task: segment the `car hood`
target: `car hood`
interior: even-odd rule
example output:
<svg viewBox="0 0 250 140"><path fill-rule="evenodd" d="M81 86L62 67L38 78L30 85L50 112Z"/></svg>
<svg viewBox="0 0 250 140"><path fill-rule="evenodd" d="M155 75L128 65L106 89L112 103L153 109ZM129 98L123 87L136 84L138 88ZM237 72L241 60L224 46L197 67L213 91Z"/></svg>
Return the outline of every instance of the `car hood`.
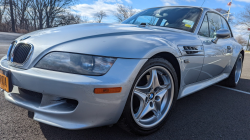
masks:
<svg viewBox="0 0 250 140"><path fill-rule="evenodd" d="M54 28L35 31L24 35L19 37L17 40L18 41L29 36L31 37L24 41L34 44L38 44L44 47L50 47L64 42L71 41L77 39L83 39L87 37L95 37L108 36L112 34L115 34L120 35L118 34L119 32L122 36L123 33L128 33L132 34L138 32L143 32L152 31L152 29L143 27L138 27L137 25L127 24L103 24L94 23L90 24L78 24L65 26Z"/></svg>
<svg viewBox="0 0 250 140"><path fill-rule="evenodd" d="M41 48L46 49L53 46L68 42L77 40L101 37L114 36L124 35L139 34L147 34L165 31L178 32L188 32L174 29L170 29L166 30L168 28L159 28L145 27L141 27L136 25L128 24L103 24L93 23L91 24L78 24L59 27L55 28L40 30L26 34L17 38L17 41L24 39L26 40L20 41L22 42L27 42L32 44L37 48ZM30 37L27 39L24 38Z"/></svg>
<svg viewBox="0 0 250 140"><path fill-rule="evenodd" d="M16 39L19 43L23 42L32 44L34 48L29 60L26 65L32 66L36 63L45 55L51 52L56 51L68 52L86 54L102 56L107 56L121 58L148 58L155 53L164 51L169 52L179 57L179 52L177 48L176 50L177 43L188 42L198 46L201 42L197 41L197 37L193 36L193 33L176 29L167 28L151 26L146 26L146 27L129 24L75 24L77 25L72 25L48 29L42 30L37 31L26 34Z"/></svg>

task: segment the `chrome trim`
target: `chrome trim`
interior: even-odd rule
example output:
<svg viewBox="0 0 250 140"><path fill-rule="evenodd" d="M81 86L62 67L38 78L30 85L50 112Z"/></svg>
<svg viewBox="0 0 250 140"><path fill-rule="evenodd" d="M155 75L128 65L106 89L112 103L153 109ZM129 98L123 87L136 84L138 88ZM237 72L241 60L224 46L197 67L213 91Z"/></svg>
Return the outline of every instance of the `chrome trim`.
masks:
<svg viewBox="0 0 250 140"><path fill-rule="evenodd" d="M10 57L12 50L17 43L16 39L15 41L12 42L9 47L7 54L7 60L10 61Z"/></svg>
<svg viewBox="0 0 250 140"><path fill-rule="evenodd" d="M22 67L27 61L30 57L32 52L33 52L34 48L34 46L32 44L28 43L18 43L21 44L27 44L31 46L31 47L30 51L25 60L23 63L19 63L13 62L14 56L14 52L16 48L16 46L19 44L15 44L12 49L11 53L11 57L10 60L8 60L10 66L17 67Z"/></svg>

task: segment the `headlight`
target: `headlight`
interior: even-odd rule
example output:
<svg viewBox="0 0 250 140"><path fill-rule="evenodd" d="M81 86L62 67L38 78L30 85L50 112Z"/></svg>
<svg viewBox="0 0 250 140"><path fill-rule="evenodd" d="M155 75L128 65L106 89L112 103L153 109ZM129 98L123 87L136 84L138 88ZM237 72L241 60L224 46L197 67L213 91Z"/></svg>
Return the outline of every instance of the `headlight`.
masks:
<svg viewBox="0 0 250 140"><path fill-rule="evenodd" d="M37 63L35 67L38 68L56 71L71 73L77 74L90 75L103 75L108 72L114 63L116 59L115 58L103 57L87 55L59 52L53 52L48 54L44 57Z"/></svg>

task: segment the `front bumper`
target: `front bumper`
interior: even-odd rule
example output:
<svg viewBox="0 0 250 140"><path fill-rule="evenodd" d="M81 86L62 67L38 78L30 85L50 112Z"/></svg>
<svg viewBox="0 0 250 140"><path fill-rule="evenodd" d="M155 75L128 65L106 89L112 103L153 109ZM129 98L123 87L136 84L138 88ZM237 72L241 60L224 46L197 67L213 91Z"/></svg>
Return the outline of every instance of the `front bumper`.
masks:
<svg viewBox="0 0 250 140"><path fill-rule="evenodd" d="M5 92L4 93L6 100L16 105L31 111L34 112L34 120L57 127L68 129L80 129L108 125L116 123L120 117L135 78L143 65L148 59L117 59L115 63L108 73L103 76L92 76L80 75L65 73L33 68L26 70L10 67L7 62L6 57L2 57L0 65L6 69L11 70L11 79L14 86L13 91L9 93ZM122 93L106 94L94 94L93 92L95 88L105 88L108 87L122 87ZM58 100L61 99L72 99L78 101L77 105L65 102L65 100ZM29 91L32 93L26 94L22 94L20 89L26 89L23 91ZM41 97L33 97L33 93L37 93L41 94Z"/></svg>

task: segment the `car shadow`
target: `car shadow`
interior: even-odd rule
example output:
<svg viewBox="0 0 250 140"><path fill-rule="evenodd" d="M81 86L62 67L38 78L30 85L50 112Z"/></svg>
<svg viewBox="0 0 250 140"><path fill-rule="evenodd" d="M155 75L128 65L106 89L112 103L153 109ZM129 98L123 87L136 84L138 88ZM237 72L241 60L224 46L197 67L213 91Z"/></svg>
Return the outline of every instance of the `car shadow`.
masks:
<svg viewBox="0 0 250 140"><path fill-rule="evenodd" d="M133 139L249 139L250 135L250 95L244 94L230 90L225 89L215 86L213 86L193 94L182 99L178 100L172 114L169 118L167 122L160 130L155 133L148 136L141 137L125 132L115 125L112 127L102 127L83 130L79 130L73 131L54 127L44 124L40 123L40 127L46 139L51 140L57 139L61 140L68 139ZM250 83L250 80L246 81Z"/></svg>
<svg viewBox="0 0 250 140"><path fill-rule="evenodd" d="M241 78L236 88L236 89L248 92L250 93L250 80L249 79Z"/></svg>

